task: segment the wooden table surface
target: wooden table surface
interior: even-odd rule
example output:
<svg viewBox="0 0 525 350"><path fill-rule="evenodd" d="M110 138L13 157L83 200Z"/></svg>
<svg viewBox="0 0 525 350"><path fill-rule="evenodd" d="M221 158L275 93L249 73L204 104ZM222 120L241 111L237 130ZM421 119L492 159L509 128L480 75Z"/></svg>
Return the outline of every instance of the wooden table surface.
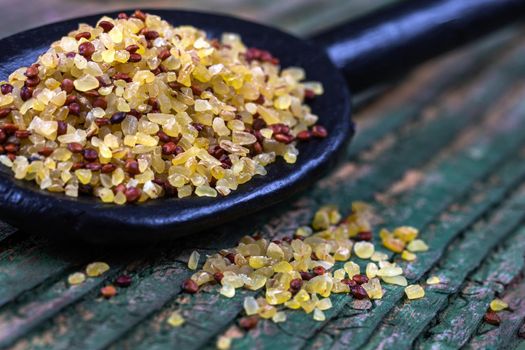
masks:
<svg viewBox="0 0 525 350"><path fill-rule="evenodd" d="M1 224L0 229L0 349L213 349L218 335L236 331L236 322L242 315L243 298L256 292L240 291L232 300L221 297L214 288L190 296L181 293L180 285L191 273L185 265L190 251L197 249L204 255L234 245L243 235L261 232L265 237L276 238L291 235L297 226L307 224L318 206L334 203L348 213L351 200L363 200L374 204L387 227L404 224L418 227L431 250L419 254L416 262L404 265L409 282L423 281L430 275L439 275L445 283L427 289L425 298L407 303L401 286L384 285L385 296L366 311L356 308L352 298L338 294L332 296L333 308L325 312L328 320L319 323L303 313L290 312L286 323L259 322L258 327L232 342L235 349L406 349L412 347L419 349L508 349L524 346L518 334L525 317L525 283L523 279L525 240L525 136L525 29L515 26L421 67L371 104L357 106L358 132L343 163L315 186L280 205L235 222L192 237L155 246L129 247L92 247L81 244L65 245ZM274 24L303 35L372 8L367 1L317 1L313 0L251 1L220 0L217 9ZM0 36L59 18L139 4L132 1L70 1L50 0L39 2L0 0L2 10ZM67 276L93 261L107 261L111 267L109 273L74 287L67 286ZM489 302L498 295L510 303L512 311L501 312L501 327L485 324L482 319ZM108 301L99 297L99 290L123 272L133 275L133 284ZM208 8L210 1L152 1L149 5ZM170 327L165 320L173 310L180 310L187 320L181 328Z"/></svg>

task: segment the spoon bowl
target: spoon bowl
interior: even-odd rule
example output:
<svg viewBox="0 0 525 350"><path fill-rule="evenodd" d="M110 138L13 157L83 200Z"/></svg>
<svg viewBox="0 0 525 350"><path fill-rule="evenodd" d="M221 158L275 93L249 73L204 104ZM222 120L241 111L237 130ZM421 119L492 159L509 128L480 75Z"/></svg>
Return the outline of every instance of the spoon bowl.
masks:
<svg viewBox="0 0 525 350"><path fill-rule="evenodd" d="M85 196L73 198L64 195L41 190L32 182L16 180L9 168L0 165L0 216L7 222L19 228L32 232L40 232L64 239L79 239L96 243L107 243L121 241L148 241L172 238L196 232L247 215L276 203L305 188L317 180L337 163L354 131L350 116L350 95L343 77L322 48L274 28L227 16L206 13L174 10L143 10L158 15L173 25L190 25L205 30L209 38L219 38L223 32L239 33L247 47L256 47L267 50L280 59L282 67L296 66L304 68L308 80L319 81L324 85L324 94L313 99L310 104L314 113L320 115L319 123L327 128L329 137L298 143L299 155L296 164L287 164L281 159L267 166L268 175L255 177L227 196L214 198L192 196L185 198L162 198L138 204L118 205L102 203L98 198ZM95 24L102 15L93 15L47 25L23 32L0 40L0 80L5 80L11 72L20 67L30 65L48 48L50 44L77 27L79 23ZM105 14L116 18L118 12Z"/></svg>

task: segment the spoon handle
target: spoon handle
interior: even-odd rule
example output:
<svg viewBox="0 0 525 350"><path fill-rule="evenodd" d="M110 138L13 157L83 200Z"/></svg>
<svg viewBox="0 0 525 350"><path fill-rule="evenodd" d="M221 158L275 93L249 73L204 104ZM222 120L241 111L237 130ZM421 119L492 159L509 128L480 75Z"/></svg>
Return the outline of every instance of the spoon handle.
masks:
<svg viewBox="0 0 525 350"><path fill-rule="evenodd" d="M525 0L409 0L399 2L351 22L343 24L314 36L312 40L324 47L332 60L344 73L348 80L351 90L355 92L397 76L416 65L438 54L457 47L490 31L521 18L525 18Z"/></svg>

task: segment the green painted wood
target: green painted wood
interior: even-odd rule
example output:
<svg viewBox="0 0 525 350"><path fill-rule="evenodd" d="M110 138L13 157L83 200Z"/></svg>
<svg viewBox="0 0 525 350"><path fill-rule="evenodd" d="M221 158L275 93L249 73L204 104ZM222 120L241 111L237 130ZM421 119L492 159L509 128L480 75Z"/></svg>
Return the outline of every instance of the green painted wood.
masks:
<svg viewBox="0 0 525 350"><path fill-rule="evenodd" d="M211 311L213 314L214 309L212 309ZM292 324L294 323L292 322L291 322ZM227 323L226 321L225 323ZM498 140L498 142L499 142L499 141ZM190 308L190 310L191 310L191 309ZM179 333L180 335L180 332Z"/></svg>
<svg viewBox="0 0 525 350"><path fill-rule="evenodd" d="M524 170L522 163L522 152L519 157L510 159L506 164L501 166L499 171L490 175L483 183L474 184L473 188L480 191L473 191L463 200L455 203L441 215L447 220L436 219L428 225L428 229L423 232L424 238L429 244L432 250L425 253L419 253L416 263L407 265L399 261L404 267L407 277L412 281L422 278L427 270L442 258L445 249L456 236L477 219L481 217L493 206L498 203L523 180ZM403 295L399 290L395 295L387 294L382 304L375 309L373 314L364 313L351 307L345 308L335 321L330 323L314 338L309 343L309 348L318 349L333 348L344 348L356 343L356 348L367 340L360 336L361 332L365 326L374 330L376 326L375 322L379 322ZM425 188L431 188L422 184L422 192L416 191L408 196L408 198L427 198L428 194L424 196ZM434 198L429 197L430 203L435 203ZM442 167L448 171L451 167ZM501 181L493 181L494 177Z"/></svg>
<svg viewBox="0 0 525 350"><path fill-rule="evenodd" d="M507 287L505 292L501 297L510 303L510 310L507 310L499 312L502 322L500 326L496 327L481 323L476 332L465 347L467 349L472 350L484 348L487 349L514 349L524 344L524 339L518 335L519 328L523 328L523 324L525 317L525 280L521 277ZM514 260L510 263L515 263L523 259L523 250L514 253Z"/></svg>
<svg viewBox="0 0 525 350"><path fill-rule="evenodd" d="M394 212L386 215L385 222L389 225L394 226L405 223L413 224L417 227L422 227L443 210L442 206L454 200L454 195L461 195L475 177L474 169L483 173L480 168L481 164L486 166L485 170L494 168L494 163L490 164L490 159L474 160L466 151L461 158L454 159L441 168L445 172L429 177L434 178L432 186L434 192L433 196L423 196L419 193L412 197L420 198L417 211L411 211L411 216L403 215L403 211L413 210L414 201L407 201L406 206L402 205L403 201L393 206ZM323 325L306 317L301 313L295 313L296 318L289 322L282 325L274 325L269 323L263 326L265 333L258 334L256 333L241 344L240 348L249 348L253 342L259 342L259 348L263 348L269 342L281 341L280 345L289 348L301 347L305 337L313 336ZM359 348L359 339L363 340L367 331L375 330L375 324L368 327L366 323L378 322L402 295L402 291L387 286L387 296L377 304L377 309L373 309L364 320L355 327L355 332L345 332L345 336L349 338L349 343L341 346L343 347ZM332 324L337 325L348 320L337 312L348 303L349 298L341 295L332 296L334 307L327 312L327 317L337 315L337 320ZM428 263L432 263L434 259L425 260L425 255L437 254L434 250L435 242L430 241L431 251L421 256L416 266L420 269L429 268ZM486 152L489 158L497 154L497 150L491 146L491 152ZM521 168L518 172L518 179L523 179L525 168ZM449 174L454 174L458 179L463 178L463 183L454 180ZM502 138L493 140L493 145L501 144ZM359 321L353 314L348 317L351 321ZM518 180L514 177L514 182L508 183L511 187ZM485 208L490 208L490 202ZM377 311L380 316L373 314ZM505 154L509 155L509 148ZM424 183L420 188L425 188ZM314 343L312 347L318 347ZM348 324L344 324L345 329Z"/></svg>
<svg viewBox="0 0 525 350"><path fill-rule="evenodd" d="M507 278L507 283L523 269L522 251L525 246L525 231L507 240L507 249L505 258L495 262L488 259L483 263L481 270L468 279L467 283L462 288L462 283L466 276L482 262L486 254L512 231L523 219L522 211L516 210L516 206L524 206L525 186L518 193L504 203L502 207L492 212L488 223L481 222L452 243L438 266L428 273L439 277L445 282L437 286L427 286L425 298L415 301L405 301L397 305L383 321L365 347L365 349L373 349L378 347L395 348L410 348L413 342L425 329L447 303L451 319L446 321L446 325L434 327L432 340L426 340L423 349L447 348L459 348L468 340L472 332L475 331L487 308L488 304L494 297L497 281ZM450 295L455 295L456 300L449 303ZM502 252L494 252L495 257ZM405 322L412 319L418 322ZM458 294L459 287L464 289ZM447 316L438 318L442 321ZM488 275L488 280L482 277ZM462 340L454 341L450 338Z"/></svg>
<svg viewBox="0 0 525 350"><path fill-rule="evenodd" d="M71 288L64 279L60 279L48 286L43 286L32 295L18 302L16 306L11 307L0 314L0 348L9 346L37 325L56 314L59 310L72 304L89 293L94 296L93 291L97 291L105 283L108 276L114 277L120 269L113 263L111 270L106 274L105 278L88 278L85 283Z"/></svg>
<svg viewBox="0 0 525 350"><path fill-rule="evenodd" d="M51 246L46 240L33 236L27 236L20 233L20 239L8 240L2 244L3 249L0 255L0 307L11 301L23 292L31 289L50 278L61 275L70 266L73 261L81 260L83 256L74 256L62 252L60 248ZM86 259L85 253L83 258Z"/></svg>
<svg viewBox="0 0 525 350"><path fill-rule="evenodd" d="M197 328L203 328L198 319L193 319L194 315L191 308L187 314L189 319L187 328L184 333L177 330L172 331L172 335L171 344L179 344L183 339L187 338L187 334L193 334L198 331ZM231 321L222 319L225 322L215 323L208 323L211 327L206 329L208 339L224 327L224 323ZM186 346L186 348L197 348L207 339L200 337L192 337L193 342L193 346L191 347ZM241 309L241 299L236 304L233 300L229 305L233 310L234 307L236 311L231 314L236 315ZM223 311L220 307L215 308L213 301L210 301L208 311L213 314ZM133 334L127 338L127 345L132 342L133 339L142 339L141 335L135 336ZM143 326L137 333L146 332L158 323L154 320L151 325L144 330ZM366 197L367 193L372 193L368 187L366 190L361 193ZM289 322L281 326L281 328L285 327L288 324L293 325L298 323ZM385 178L384 172L378 170L378 174ZM426 136L426 134L420 134L422 138ZM179 307L176 305L172 305L174 309ZM332 190L339 191L338 187ZM399 154L400 158L405 154ZM361 188L363 187L357 186L355 188ZM441 119L440 122L445 123ZM371 179L375 181L375 177ZM456 122L459 119L455 118ZM386 166L384 169L388 169ZM193 326L197 324L199 326ZM137 344L133 344L134 347ZM435 128L432 129L434 132ZM160 341L156 343L161 343Z"/></svg>
<svg viewBox="0 0 525 350"><path fill-rule="evenodd" d="M120 289L118 295L107 301L100 297L98 288L89 288L86 294L79 293L78 297L84 297L83 301L68 308L59 316L54 319L59 321L53 323L40 334L39 338L52 338L53 349L70 349L74 348L91 349L98 349L103 348L119 338L128 328L162 307L168 300L179 294L182 281L190 276L186 266L174 260L174 256L168 253L162 256L154 266L151 259L129 265L126 270L135 277L133 287ZM45 348L50 344L40 344L38 339L30 344L23 339L16 346L35 348ZM55 337L64 326L70 331L66 336ZM62 303L65 296L58 296L57 301ZM111 282L113 278L105 279L105 283ZM56 312L56 310L48 310L48 312ZM114 277L114 273L108 277Z"/></svg>

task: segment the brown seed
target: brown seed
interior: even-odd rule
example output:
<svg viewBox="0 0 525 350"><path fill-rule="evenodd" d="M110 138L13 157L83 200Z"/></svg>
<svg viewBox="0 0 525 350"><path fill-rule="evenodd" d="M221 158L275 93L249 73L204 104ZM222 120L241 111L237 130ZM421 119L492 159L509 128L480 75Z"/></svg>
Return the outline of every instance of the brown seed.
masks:
<svg viewBox="0 0 525 350"><path fill-rule="evenodd" d="M86 164L87 163L81 162L77 162L73 163L71 170L73 171L84 168Z"/></svg>
<svg viewBox="0 0 525 350"><path fill-rule="evenodd" d="M85 167L90 170L93 171L100 171L102 167L103 166L99 163L95 162L91 163L87 163Z"/></svg>
<svg viewBox="0 0 525 350"><path fill-rule="evenodd" d="M158 138L159 136L159 141L164 142L169 142L171 140L169 136L164 132L162 131L158 131L157 134Z"/></svg>
<svg viewBox="0 0 525 350"><path fill-rule="evenodd" d="M68 105L69 113L73 115L78 116L80 113L80 108L81 108L79 104L75 102Z"/></svg>
<svg viewBox="0 0 525 350"><path fill-rule="evenodd" d="M135 109L131 109L127 114L131 115L138 119L140 119L142 116L142 114L138 111Z"/></svg>
<svg viewBox="0 0 525 350"><path fill-rule="evenodd" d="M75 102L78 103L78 99L77 96L73 95L68 95L66 98L65 105L70 105L70 104Z"/></svg>
<svg viewBox="0 0 525 350"><path fill-rule="evenodd" d="M254 99L254 103L258 104L262 104L261 105L265 103L265 98L261 93L258 98L255 101Z"/></svg>
<svg viewBox="0 0 525 350"><path fill-rule="evenodd" d="M121 275L115 280L115 284L120 287L128 287L131 285L132 281L132 277L128 275L124 274L122 275Z"/></svg>
<svg viewBox="0 0 525 350"><path fill-rule="evenodd" d="M302 288L303 283L302 279L298 278L294 279L290 282L290 291L295 294L296 293Z"/></svg>
<svg viewBox="0 0 525 350"><path fill-rule="evenodd" d="M99 93L95 90L92 90L88 91L82 93L88 98L95 98L99 96Z"/></svg>
<svg viewBox="0 0 525 350"><path fill-rule="evenodd" d="M68 125L66 122L62 121L57 121L57 136L59 136L63 135L67 133L67 129Z"/></svg>
<svg viewBox="0 0 525 350"><path fill-rule="evenodd" d="M84 42L79 45L78 50L79 54L83 56L87 59L91 59L92 54L95 52L95 46L90 42Z"/></svg>
<svg viewBox="0 0 525 350"><path fill-rule="evenodd" d="M171 56L171 54L169 50L165 48L164 48L159 52L158 57L160 60L164 60Z"/></svg>
<svg viewBox="0 0 525 350"><path fill-rule="evenodd" d="M360 241L371 241L372 239L373 233L370 231L361 231L363 232L359 232L355 238L355 240Z"/></svg>
<svg viewBox="0 0 525 350"><path fill-rule="evenodd" d="M97 25L100 26L106 34L108 32L114 27L114 24L108 21L102 21Z"/></svg>
<svg viewBox="0 0 525 350"><path fill-rule="evenodd" d="M362 274L357 274L359 275L354 275L352 278L356 283L360 285L368 282L369 280L367 276Z"/></svg>
<svg viewBox="0 0 525 350"><path fill-rule="evenodd" d="M110 163L106 164L104 164L101 169L101 173L107 174L108 173L112 173L116 168L116 166L114 164Z"/></svg>
<svg viewBox="0 0 525 350"><path fill-rule="evenodd" d="M215 281L218 283L220 283L222 280L224 276L225 275L221 272L215 272L213 276Z"/></svg>
<svg viewBox="0 0 525 350"><path fill-rule="evenodd" d="M118 113L114 113L110 119L111 124L119 124L125 119L126 115L126 113L124 112L116 112Z"/></svg>
<svg viewBox="0 0 525 350"><path fill-rule="evenodd" d="M5 118L10 114L11 110L11 108L0 108L0 119L4 119Z"/></svg>
<svg viewBox="0 0 525 350"><path fill-rule="evenodd" d="M119 192L120 192L124 193L126 190L126 186L124 184L120 184L118 185L114 188L114 192L115 194Z"/></svg>
<svg viewBox="0 0 525 350"><path fill-rule="evenodd" d="M115 287L111 285L109 285L102 288L101 288L100 292L103 297L108 299L116 295L117 293L117 291Z"/></svg>
<svg viewBox="0 0 525 350"><path fill-rule="evenodd" d="M266 123L263 118L258 118L254 120L252 126L254 130L259 130L265 127L266 127Z"/></svg>
<svg viewBox="0 0 525 350"><path fill-rule="evenodd" d="M327 130L322 126L320 125L315 125L312 129L312 136L316 137L317 138L326 138L328 134Z"/></svg>
<svg viewBox="0 0 525 350"><path fill-rule="evenodd" d="M313 90L309 89L305 89L304 91L304 95L305 99L313 99L315 96L315 92Z"/></svg>
<svg viewBox="0 0 525 350"><path fill-rule="evenodd" d="M196 282L191 279L186 279L182 284L182 288L184 292L192 294L196 293L198 290L198 286Z"/></svg>
<svg viewBox="0 0 525 350"><path fill-rule="evenodd" d="M99 108L106 109L107 107L107 101L102 97L98 97L94 100L93 105L93 107L97 107Z"/></svg>
<svg viewBox="0 0 525 350"><path fill-rule="evenodd" d="M490 310L486 312L484 316L484 321L487 323L494 325L499 326L501 322L501 320L497 313L491 310Z"/></svg>
<svg viewBox="0 0 525 350"><path fill-rule="evenodd" d="M114 80L123 80L127 82L131 82L132 80L130 76L128 74L119 72L120 73L116 73L113 77Z"/></svg>
<svg viewBox="0 0 525 350"><path fill-rule="evenodd" d="M29 67L28 67L25 72L24 75L29 78L38 76L39 70L37 66L33 65Z"/></svg>
<svg viewBox="0 0 525 350"><path fill-rule="evenodd" d="M199 132L200 132L204 129L204 125L200 123L194 122L190 124L198 131Z"/></svg>
<svg viewBox="0 0 525 350"><path fill-rule="evenodd" d="M141 190L135 187L130 187L126 189L124 193L126 197L126 201L129 203L132 203L136 201L140 198L141 194Z"/></svg>
<svg viewBox="0 0 525 350"><path fill-rule="evenodd" d="M13 88L14 87L10 84L5 83L7 84L3 84L0 86L0 90L3 95L5 95L12 92Z"/></svg>
<svg viewBox="0 0 525 350"><path fill-rule="evenodd" d="M349 286L350 287L356 286L358 284L352 279L346 278L342 280L341 281L341 282Z"/></svg>
<svg viewBox="0 0 525 350"><path fill-rule="evenodd" d="M320 266L315 266L317 267L314 267L312 271L313 271L313 273L319 276L320 275L322 275L326 273L326 269L324 267Z"/></svg>
<svg viewBox="0 0 525 350"><path fill-rule="evenodd" d="M257 142L253 144L253 151L254 155L257 155L263 152L263 147L260 142Z"/></svg>
<svg viewBox="0 0 525 350"><path fill-rule="evenodd" d="M231 253L229 253L224 257L227 258L230 262L230 263L234 264L235 262L235 254Z"/></svg>
<svg viewBox="0 0 525 350"><path fill-rule="evenodd" d="M75 39L78 41L83 38L87 39L88 41L91 37L91 33L87 32L81 32L75 35Z"/></svg>
<svg viewBox="0 0 525 350"><path fill-rule="evenodd" d="M311 134L310 131L306 130L304 130L300 132L295 137L301 141L306 141L310 139L311 138Z"/></svg>
<svg viewBox="0 0 525 350"><path fill-rule="evenodd" d="M275 140L282 143L287 144L291 143L294 139L293 136L284 134L274 134L273 136Z"/></svg>
<svg viewBox="0 0 525 350"><path fill-rule="evenodd" d="M71 152L74 153L78 153L82 152L83 149L83 145L79 143L73 142L74 143L70 143L67 145L67 149Z"/></svg>
<svg viewBox="0 0 525 350"><path fill-rule="evenodd" d="M44 147L37 153L43 156L46 157L50 156L53 152L54 150L52 148L48 147Z"/></svg>
<svg viewBox="0 0 525 350"><path fill-rule="evenodd" d="M40 82L41 81L39 77L37 76L33 77L26 78L25 85L29 87L33 87L37 86Z"/></svg>
<svg viewBox="0 0 525 350"><path fill-rule="evenodd" d="M249 330L253 329L257 326L258 322L258 318L256 315L252 315L250 316L244 317L239 320L239 326L245 330Z"/></svg>
<svg viewBox="0 0 525 350"><path fill-rule="evenodd" d="M162 153L165 155L171 155L175 153L177 145L173 142L166 142L162 147Z"/></svg>
<svg viewBox="0 0 525 350"><path fill-rule="evenodd" d="M140 10L135 10L134 14L132 16L143 21L147 20L146 19L146 14Z"/></svg>
<svg viewBox="0 0 525 350"><path fill-rule="evenodd" d="M144 37L145 35L146 40L153 40L159 37L159 33L156 31L151 30L147 30L143 32Z"/></svg>
<svg viewBox="0 0 525 350"><path fill-rule="evenodd" d="M20 92L20 96L23 101L27 101L28 100L32 97L33 93L33 88L25 85L21 88Z"/></svg>
<svg viewBox="0 0 525 350"><path fill-rule="evenodd" d="M11 153L15 153L19 151L20 146L14 143L10 143L6 145L5 144L4 148L6 152Z"/></svg>
<svg viewBox="0 0 525 350"><path fill-rule="evenodd" d="M300 272L300 273L302 280L307 281L308 281L315 277L315 274L309 272L305 272L304 271Z"/></svg>
<svg viewBox="0 0 525 350"><path fill-rule="evenodd" d="M110 120L106 118L96 118L95 120L95 124L100 127L101 126L109 125L110 124Z"/></svg>
<svg viewBox="0 0 525 350"><path fill-rule="evenodd" d="M290 130L288 126L284 124L280 123L278 124L274 124L270 126L273 131L274 134L289 134Z"/></svg>
<svg viewBox="0 0 525 350"><path fill-rule="evenodd" d="M125 169L128 174L132 175L136 175L140 173L139 167L137 161L133 159L127 159L125 163Z"/></svg>
<svg viewBox="0 0 525 350"><path fill-rule="evenodd" d="M87 161L92 162L98 159L98 153L96 150L92 149L84 149L83 152L83 156Z"/></svg>
<svg viewBox="0 0 525 350"><path fill-rule="evenodd" d="M128 46L124 49L127 51L132 54L133 53L134 53L140 48L138 47L140 46L133 44Z"/></svg>
<svg viewBox="0 0 525 350"><path fill-rule="evenodd" d="M130 54L130 56L128 60L128 62L137 63L135 62L140 62L142 58L143 57L139 54L137 53L134 53Z"/></svg>
<svg viewBox="0 0 525 350"><path fill-rule="evenodd" d="M61 86L62 90L66 91L66 93L70 94L74 89L74 84L72 80L67 78L66 78L62 80Z"/></svg>
<svg viewBox="0 0 525 350"><path fill-rule="evenodd" d="M32 133L28 130L17 130L15 133L15 137L17 137L19 139L24 139L28 138L31 134Z"/></svg>
<svg viewBox="0 0 525 350"><path fill-rule="evenodd" d="M361 285L358 284L354 286L349 287L353 296L357 299L363 299L368 298L368 295L366 291Z"/></svg>
<svg viewBox="0 0 525 350"><path fill-rule="evenodd" d="M158 99L154 97L150 97L147 102L148 105L152 106L153 109L158 109L159 107Z"/></svg>
<svg viewBox="0 0 525 350"><path fill-rule="evenodd" d="M7 124L3 124L2 127L3 131L8 135L12 135L19 129L18 126L12 123L5 123Z"/></svg>

